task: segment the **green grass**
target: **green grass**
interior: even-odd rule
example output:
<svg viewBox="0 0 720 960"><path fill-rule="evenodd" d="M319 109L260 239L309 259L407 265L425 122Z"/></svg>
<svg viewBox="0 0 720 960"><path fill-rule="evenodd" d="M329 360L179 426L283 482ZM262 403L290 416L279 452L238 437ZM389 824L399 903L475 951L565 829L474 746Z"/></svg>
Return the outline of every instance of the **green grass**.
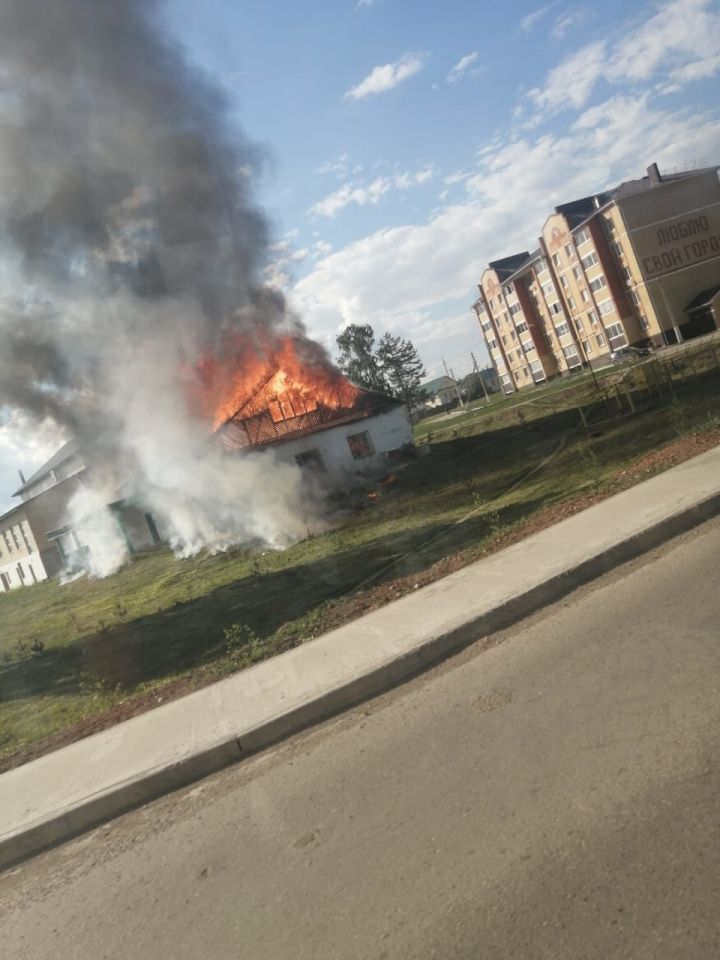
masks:
<svg viewBox="0 0 720 960"><path fill-rule="evenodd" d="M345 599L362 589L420 572L461 550L469 560L502 530L524 521L544 506L603 485L629 462L687 432L708 426L708 413L718 410L720 375L711 371L683 389L676 400L603 425L589 438L580 427L572 393L565 390L566 409L534 408L533 416L521 424L513 409L500 410L480 427L468 420L467 435L433 445L430 455L418 458L390 484L379 486L377 502L363 496L335 502L335 528L284 551L235 550L178 561L165 549L140 556L114 576L101 580L82 579L63 586L55 581L0 595L0 757L136 695L156 691L175 678L199 671L211 679L310 639L323 629ZM557 447L563 437L567 445L541 471L522 479ZM600 405L592 412L596 420L604 415Z"/></svg>

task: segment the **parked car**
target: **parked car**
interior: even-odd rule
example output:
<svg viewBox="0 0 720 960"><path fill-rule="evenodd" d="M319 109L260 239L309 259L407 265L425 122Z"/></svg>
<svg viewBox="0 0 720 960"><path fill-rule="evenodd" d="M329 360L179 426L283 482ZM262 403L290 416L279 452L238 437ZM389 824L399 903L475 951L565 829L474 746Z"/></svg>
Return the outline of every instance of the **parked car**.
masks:
<svg viewBox="0 0 720 960"><path fill-rule="evenodd" d="M611 352L610 356L613 362L624 362L633 359L638 359L647 357L652 354L652 350L647 347L636 347L628 345Z"/></svg>

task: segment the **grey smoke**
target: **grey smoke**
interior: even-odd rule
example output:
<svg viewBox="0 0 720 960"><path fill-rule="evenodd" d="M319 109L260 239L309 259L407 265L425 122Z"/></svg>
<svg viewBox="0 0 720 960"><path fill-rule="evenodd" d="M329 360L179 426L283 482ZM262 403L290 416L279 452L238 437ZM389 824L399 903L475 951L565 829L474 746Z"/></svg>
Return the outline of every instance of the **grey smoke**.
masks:
<svg viewBox="0 0 720 960"><path fill-rule="evenodd" d="M268 256L268 225L255 201L247 169L257 169L263 158L237 127L224 94L187 57L168 32L159 0L3 0L0 10L0 232L3 294L0 309L0 404L20 407L40 419L48 416L78 438L102 485L132 472L136 493L161 514L180 552L257 535L277 544L306 530L308 506L296 470L276 464L269 454L227 466L207 444L207 425L187 412L179 371L187 372L208 351L220 356L232 332L257 333L258 350L276 334L293 331L311 362L328 365L324 351L307 339L278 292L264 288L260 278Z"/></svg>

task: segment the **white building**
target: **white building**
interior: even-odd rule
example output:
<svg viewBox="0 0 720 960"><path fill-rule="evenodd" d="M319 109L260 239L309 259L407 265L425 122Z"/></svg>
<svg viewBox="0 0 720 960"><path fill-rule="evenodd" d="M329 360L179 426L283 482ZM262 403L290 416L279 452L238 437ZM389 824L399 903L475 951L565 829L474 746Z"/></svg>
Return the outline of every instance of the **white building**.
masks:
<svg viewBox="0 0 720 960"><path fill-rule="evenodd" d="M234 416L217 433L225 449L229 452L272 448L281 461L292 463L326 476L330 485L351 486L363 478L381 475L387 468L393 454L412 445L412 429L406 408L399 400L359 389L357 398L351 407L329 408L319 405L313 410L295 414L291 404L283 404L283 413L280 417L269 409L245 418Z"/></svg>

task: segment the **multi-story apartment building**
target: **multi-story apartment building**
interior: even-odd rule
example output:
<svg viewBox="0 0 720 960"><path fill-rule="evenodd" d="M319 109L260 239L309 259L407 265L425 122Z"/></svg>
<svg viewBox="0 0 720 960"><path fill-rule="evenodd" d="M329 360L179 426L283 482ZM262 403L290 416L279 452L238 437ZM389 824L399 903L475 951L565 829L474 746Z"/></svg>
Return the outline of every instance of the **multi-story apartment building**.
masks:
<svg viewBox="0 0 720 960"><path fill-rule="evenodd" d="M480 297L473 306L484 333L489 353L507 392L590 364L608 362L611 353L629 345L666 344L707 331L716 325L714 311L703 306L713 300L720 271L720 184L717 167L662 176L654 164L642 180L624 182L618 188L558 206L543 225L539 250L492 262L481 277ZM535 353L518 354L515 344L518 320L531 330Z"/></svg>

